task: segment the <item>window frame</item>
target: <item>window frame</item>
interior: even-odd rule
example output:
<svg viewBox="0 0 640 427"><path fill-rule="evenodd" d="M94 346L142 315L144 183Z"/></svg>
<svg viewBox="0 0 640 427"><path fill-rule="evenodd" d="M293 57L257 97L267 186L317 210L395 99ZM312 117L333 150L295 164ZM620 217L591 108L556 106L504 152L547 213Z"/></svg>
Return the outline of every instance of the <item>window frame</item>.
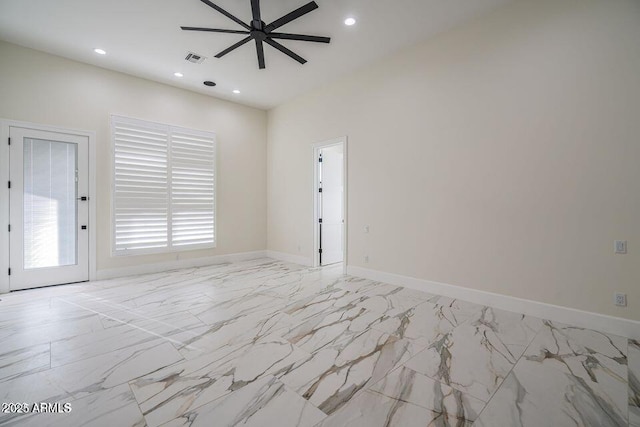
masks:
<svg viewBox="0 0 640 427"><path fill-rule="evenodd" d="M110 252L113 257L148 255L168 253L175 253L206 249L212 249L217 247L217 201L218 197L217 182L218 163L217 144L217 136L215 132L189 128L113 114L110 117L110 167L111 177L110 200L110 215L111 233ZM162 130L167 132L167 183L168 189L167 218L167 246L158 248L126 249L116 250L116 175L115 171L116 165L116 146L115 129L117 124L151 127L156 130ZM172 136L173 132L186 134L197 137L210 138L213 142L213 243L190 244L174 246L172 240L172 213L171 192L173 184L171 177L171 150Z"/></svg>

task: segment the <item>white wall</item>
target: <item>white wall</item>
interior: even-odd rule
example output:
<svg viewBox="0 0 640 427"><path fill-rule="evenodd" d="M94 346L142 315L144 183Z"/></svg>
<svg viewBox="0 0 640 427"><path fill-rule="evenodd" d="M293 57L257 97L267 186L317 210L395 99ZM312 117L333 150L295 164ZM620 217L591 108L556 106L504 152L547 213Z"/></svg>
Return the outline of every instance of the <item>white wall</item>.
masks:
<svg viewBox="0 0 640 427"><path fill-rule="evenodd" d="M514 2L474 21L268 112L268 250L312 257L312 167L309 157L312 143L344 135L349 136L348 259L352 265L617 316L640 320L640 2L633 0L534 0ZM630 241L628 255L613 255L613 242L616 238ZM613 307L613 291L628 293L628 308ZM370 224L370 235L362 230Z"/></svg>
<svg viewBox="0 0 640 427"><path fill-rule="evenodd" d="M0 118L95 131L97 136L97 269L101 270L225 254L262 250L266 248L266 198L265 194L266 156L266 112L142 79L80 63L10 44L0 42ZM217 248L213 249L147 256L112 257L110 245L111 179L111 165L109 120L112 113L181 126L212 131L217 134L218 165L217 202Z"/></svg>

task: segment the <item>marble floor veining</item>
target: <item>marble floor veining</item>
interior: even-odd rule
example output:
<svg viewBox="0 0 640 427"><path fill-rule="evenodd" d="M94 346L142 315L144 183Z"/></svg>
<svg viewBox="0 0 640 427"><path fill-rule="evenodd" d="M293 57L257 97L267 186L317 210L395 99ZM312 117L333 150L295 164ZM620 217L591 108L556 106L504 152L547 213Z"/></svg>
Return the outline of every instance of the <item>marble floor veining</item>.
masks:
<svg viewBox="0 0 640 427"><path fill-rule="evenodd" d="M0 295L0 426L367 426L627 426L640 427L640 343L634 340L342 274L342 265L312 268L266 259L262 259L80 284L53 287Z"/></svg>

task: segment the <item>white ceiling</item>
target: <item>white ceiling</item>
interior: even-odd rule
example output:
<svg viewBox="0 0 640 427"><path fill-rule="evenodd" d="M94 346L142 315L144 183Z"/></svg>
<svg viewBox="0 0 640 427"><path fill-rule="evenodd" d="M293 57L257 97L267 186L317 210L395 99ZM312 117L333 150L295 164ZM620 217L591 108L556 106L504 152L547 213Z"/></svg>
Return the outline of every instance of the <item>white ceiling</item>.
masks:
<svg viewBox="0 0 640 427"><path fill-rule="evenodd" d="M255 44L248 43L220 59L213 58L215 54L242 39L242 35L181 31L179 25L234 29L243 28L198 0L0 0L0 39L87 63L244 104L267 109L275 106L351 71L368 65L398 49L425 39L463 22L509 0L317 0L318 9L282 27L278 31L331 37L331 44L324 44L284 40L280 42L309 61L303 66L265 44L266 69L258 70ZM261 5L263 20L268 23L308 2L309 0L262 0ZM219 6L248 23L251 19L250 0L212 0ZM201 65L188 63L184 59L189 50L208 57ZM357 24L349 28L342 23L347 16L357 18ZM214 80L218 85L210 89L202 84L204 80ZM97 47L107 50L107 55L101 57L92 51ZM173 77L176 71L183 72L184 78ZM236 88L242 92L238 95L231 93Z"/></svg>

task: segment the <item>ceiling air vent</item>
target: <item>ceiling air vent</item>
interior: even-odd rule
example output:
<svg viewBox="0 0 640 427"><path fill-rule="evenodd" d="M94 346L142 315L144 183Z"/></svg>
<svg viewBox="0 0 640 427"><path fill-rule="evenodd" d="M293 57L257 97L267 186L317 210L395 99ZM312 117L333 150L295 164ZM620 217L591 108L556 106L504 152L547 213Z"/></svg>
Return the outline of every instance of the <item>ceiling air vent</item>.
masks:
<svg viewBox="0 0 640 427"><path fill-rule="evenodd" d="M189 52L185 59L189 62L197 64L201 64L206 58L204 56L191 52Z"/></svg>

